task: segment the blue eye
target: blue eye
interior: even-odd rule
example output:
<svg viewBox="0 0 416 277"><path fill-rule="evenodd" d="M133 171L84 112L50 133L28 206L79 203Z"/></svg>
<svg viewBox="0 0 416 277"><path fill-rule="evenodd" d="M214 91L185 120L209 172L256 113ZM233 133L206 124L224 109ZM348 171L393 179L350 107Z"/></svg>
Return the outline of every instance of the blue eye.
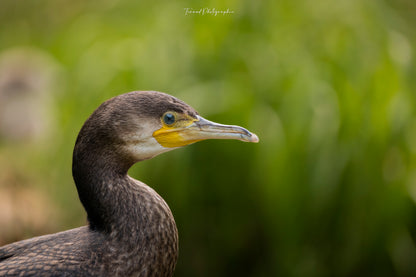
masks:
<svg viewBox="0 0 416 277"><path fill-rule="evenodd" d="M165 124L170 125L174 123L176 119L175 118L174 114L173 114L169 112L167 113L165 113L163 117L163 120Z"/></svg>

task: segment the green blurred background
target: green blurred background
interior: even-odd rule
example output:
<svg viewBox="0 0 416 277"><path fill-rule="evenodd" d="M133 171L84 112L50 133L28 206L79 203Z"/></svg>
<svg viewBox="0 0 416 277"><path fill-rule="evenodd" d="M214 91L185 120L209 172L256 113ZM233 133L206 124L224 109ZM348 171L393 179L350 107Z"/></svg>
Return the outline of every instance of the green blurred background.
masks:
<svg viewBox="0 0 416 277"><path fill-rule="evenodd" d="M89 114L103 101L115 95L134 90L158 90L174 95L196 108L205 118L222 123L241 125L258 134L261 143L249 144L233 141L207 141L165 154L134 166L129 174L153 186L172 208L180 234L180 256L174 276L416 276L416 71L415 67L416 3L412 0L331 1L327 0L228 1L135 1L31 0L25 1L1 0L0 8L0 244L75 227L85 224L85 214L78 198L71 174L72 150L78 131ZM185 8L228 10L234 12L226 15L185 15Z"/></svg>

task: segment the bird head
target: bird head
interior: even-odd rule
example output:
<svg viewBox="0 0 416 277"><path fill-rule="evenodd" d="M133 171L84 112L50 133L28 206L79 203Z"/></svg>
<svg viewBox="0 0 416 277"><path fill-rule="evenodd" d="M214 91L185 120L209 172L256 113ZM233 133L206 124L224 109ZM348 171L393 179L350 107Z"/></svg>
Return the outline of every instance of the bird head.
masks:
<svg viewBox="0 0 416 277"><path fill-rule="evenodd" d="M194 109L179 99L164 93L152 91L136 91L117 96L103 103L91 116L84 125L83 129L89 129L89 133L96 133L92 137L99 138L100 143L106 142L110 145L116 145L118 152L129 156L134 162L151 158L159 154L203 140L210 139L232 139L250 142L259 142L258 137L244 128L237 126L219 124L205 119L198 114Z"/></svg>

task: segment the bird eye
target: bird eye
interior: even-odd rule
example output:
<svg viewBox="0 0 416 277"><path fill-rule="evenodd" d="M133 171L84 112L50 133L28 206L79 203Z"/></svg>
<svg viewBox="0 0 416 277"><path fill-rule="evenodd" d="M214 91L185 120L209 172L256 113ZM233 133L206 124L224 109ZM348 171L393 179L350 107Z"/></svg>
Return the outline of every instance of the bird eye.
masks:
<svg viewBox="0 0 416 277"><path fill-rule="evenodd" d="M176 119L175 120L175 115L169 112L167 113L165 113L163 117L163 120L165 124L170 125L174 123Z"/></svg>

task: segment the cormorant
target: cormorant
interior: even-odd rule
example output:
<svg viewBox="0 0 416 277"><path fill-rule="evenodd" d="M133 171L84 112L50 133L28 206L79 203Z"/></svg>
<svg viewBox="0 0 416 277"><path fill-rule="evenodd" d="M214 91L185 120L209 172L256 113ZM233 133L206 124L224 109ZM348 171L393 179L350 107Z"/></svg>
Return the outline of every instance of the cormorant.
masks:
<svg viewBox="0 0 416 277"><path fill-rule="evenodd" d="M157 277L172 276L178 255L178 238L176 225L168 205L155 191L145 184L128 176L127 171L134 163L151 158L161 153L205 139L234 139L250 142L258 142L258 137L241 127L217 124L203 118L190 106L174 97L164 93L152 91L136 91L117 96L105 102L95 110L82 127L75 144L73 155L73 176L80 199L87 213L89 225L62 232L33 238L13 243L0 248L0 276L130 276Z"/></svg>

